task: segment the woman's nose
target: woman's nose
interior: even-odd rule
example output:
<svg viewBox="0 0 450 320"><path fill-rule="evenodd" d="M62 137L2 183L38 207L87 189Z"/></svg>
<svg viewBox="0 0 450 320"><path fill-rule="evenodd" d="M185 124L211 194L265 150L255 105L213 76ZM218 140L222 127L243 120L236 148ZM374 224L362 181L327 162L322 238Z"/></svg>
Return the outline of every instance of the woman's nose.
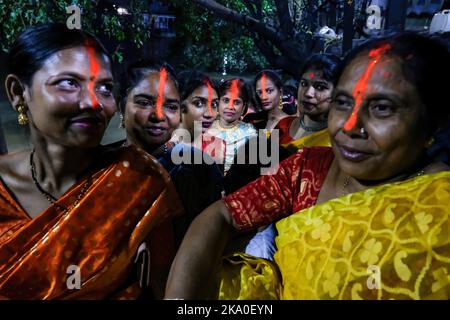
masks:
<svg viewBox="0 0 450 320"><path fill-rule="evenodd" d="M82 93L79 105L80 109L102 109L102 105L101 104L98 100L94 91L89 88L86 88Z"/></svg>
<svg viewBox="0 0 450 320"><path fill-rule="evenodd" d="M312 86L308 86L310 87L307 87L305 93L305 97L312 98L314 97L315 90L314 89Z"/></svg>

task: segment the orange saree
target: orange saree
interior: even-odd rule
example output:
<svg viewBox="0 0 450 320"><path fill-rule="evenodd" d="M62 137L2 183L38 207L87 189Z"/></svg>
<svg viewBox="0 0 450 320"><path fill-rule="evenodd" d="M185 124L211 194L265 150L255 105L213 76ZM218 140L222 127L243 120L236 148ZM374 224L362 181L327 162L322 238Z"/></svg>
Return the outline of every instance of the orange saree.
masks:
<svg viewBox="0 0 450 320"><path fill-rule="evenodd" d="M141 290L134 273L134 262L138 248L145 242L150 253L150 287L153 291L164 281L174 254L171 218L182 214L182 206L168 175L155 159L135 147L122 147L109 164L91 176L92 182L87 192L76 207L71 208L85 181L80 181L58 200L58 204L70 209L65 213L51 206L33 220L28 216L0 181L0 297L8 299L96 299L115 298L120 299L135 298L140 295ZM77 276L79 277L80 286L73 285Z"/></svg>

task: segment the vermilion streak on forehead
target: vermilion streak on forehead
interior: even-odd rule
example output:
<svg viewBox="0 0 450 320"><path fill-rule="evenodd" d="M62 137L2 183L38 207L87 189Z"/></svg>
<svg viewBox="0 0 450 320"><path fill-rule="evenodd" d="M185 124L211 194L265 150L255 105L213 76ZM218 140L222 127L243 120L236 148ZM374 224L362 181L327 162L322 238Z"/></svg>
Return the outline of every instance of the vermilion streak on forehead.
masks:
<svg viewBox="0 0 450 320"><path fill-rule="evenodd" d="M205 83L207 87L208 93L208 95L207 106L209 114L212 115L212 87L209 81L207 80L205 80Z"/></svg>
<svg viewBox="0 0 450 320"><path fill-rule="evenodd" d="M238 81L237 79L233 80L232 79L231 90L231 97L229 107L234 109L234 102L237 98L239 94Z"/></svg>
<svg viewBox="0 0 450 320"><path fill-rule="evenodd" d="M261 85L262 95L262 99L265 99L266 95L266 83L267 79L266 74L263 73L261 79Z"/></svg>
<svg viewBox="0 0 450 320"><path fill-rule="evenodd" d="M372 49L369 53L370 60L366 69L363 74L358 81L355 86L352 95L355 100L355 107L351 115L344 125L344 130L349 131L355 127L357 119L358 112L365 94L366 94L369 80L370 80L376 65L377 65L384 54L391 48L391 44L386 44L376 49Z"/></svg>
<svg viewBox="0 0 450 320"><path fill-rule="evenodd" d="M157 117L162 119L163 115L162 108L163 101L163 97L165 85L167 77L167 72L165 68L164 67L160 69L159 76L159 84L157 101L156 108Z"/></svg>
<svg viewBox="0 0 450 320"><path fill-rule="evenodd" d="M87 46L89 61L89 66L90 71L89 78L88 90L91 100L93 109L97 109L101 107L98 101L94 90L95 82L95 81L99 74L100 67L98 62L95 56L95 49L91 46Z"/></svg>

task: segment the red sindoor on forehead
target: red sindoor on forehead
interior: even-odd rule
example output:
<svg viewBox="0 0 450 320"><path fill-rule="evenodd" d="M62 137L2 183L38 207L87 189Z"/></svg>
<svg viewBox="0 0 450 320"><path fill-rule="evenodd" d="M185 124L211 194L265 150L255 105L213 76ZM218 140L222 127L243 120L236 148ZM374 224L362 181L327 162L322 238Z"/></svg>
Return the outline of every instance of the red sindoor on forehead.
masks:
<svg viewBox="0 0 450 320"><path fill-rule="evenodd" d="M265 99L266 95L266 85L267 77L265 73L263 73L261 79L261 85L262 95L262 99Z"/></svg>
<svg viewBox="0 0 450 320"><path fill-rule="evenodd" d="M359 79L356 84L352 94L355 100L355 106L351 115L344 125L344 130L349 131L355 127L357 120L358 113L364 97L367 91L368 83L372 76L375 67L380 61L382 57L387 51L391 49L391 44L386 44L378 48L371 50L368 55L370 59L368 65L363 74Z"/></svg>
<svg viewBox="0 0 450 320"><path fill-rule="evenodd" d="M205 83L206 87L207 85L208 95L207 106L208 112L211 116L212 114L212 87L209 81L206 78Z"/></svg>
<svg viewBox="0 0 450 320"><path fill-rule="evenodd" d="M229 107L234 109L234 101L238 98L239 94L239 89L238 84L239 80L237 79L233 80L232 79L231 87L230 92L231 90L231 98L229 103Z"/></svg>
<svg viewBox="0 0 450 320"><path fill-rule="evenodd" d="M95 49L87 44L88 55L89 59L89 67L90 71L89 78L88 91L91 99L92 107L95 109L101 108L99 103L96 96L94 87L95 85L95 81L97 78L99 74L100 68L99 64L95 56Z"/></svg>
<svg viewBox="0 0 450 320"><path fill-rule="evenodd" d="M163 102L163 98L165 85L167 77L167 72L166 70L163 66L160 70L159 75L159 83L157 100L156 107L156 113L158 118L162 118L163 116L162 108Z"/></svg>

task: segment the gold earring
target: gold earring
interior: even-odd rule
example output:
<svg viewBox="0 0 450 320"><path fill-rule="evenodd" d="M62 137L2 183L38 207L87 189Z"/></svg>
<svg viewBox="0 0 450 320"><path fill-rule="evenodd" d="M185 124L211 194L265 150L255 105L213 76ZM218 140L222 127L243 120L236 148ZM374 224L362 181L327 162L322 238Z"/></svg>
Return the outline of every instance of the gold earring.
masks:
<svg viewBox="0 0 450 320"><path fill-rule="evenodd" d="M282 110L283 108L283 104L282 97L280 94L278 106L279 110Z"/></svg>
<svg viewBox="0 0 450 320"><path fill-rule="evenodd" d="M120 121L119 124L119 128L121 129L125 128L124 118L123 114L120 114L119 117Z"/></svg>
<svg viewBox="0 0 450 320"><path fill-rule="evenodd" d="M26 113L27 109L25 105L24 104L20 104L17 109L18 115L18 121L19 125L25 125L29 123L29 120Z"/></svg>

